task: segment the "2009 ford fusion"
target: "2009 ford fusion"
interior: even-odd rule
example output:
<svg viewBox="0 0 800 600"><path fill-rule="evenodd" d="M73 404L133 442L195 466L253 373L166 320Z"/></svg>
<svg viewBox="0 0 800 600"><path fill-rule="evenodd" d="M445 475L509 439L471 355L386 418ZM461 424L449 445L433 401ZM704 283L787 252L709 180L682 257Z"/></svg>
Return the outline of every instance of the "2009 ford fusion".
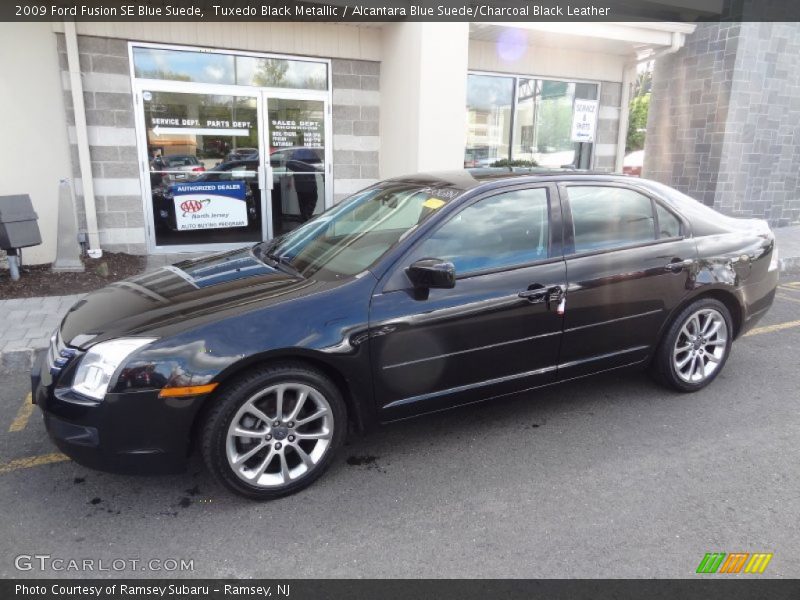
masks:
<svg viewBox="0 0 800 600"><path fill-rule="evenodd" d="M647 180L577 172L529 173L489 170L418 175L388 180L368 188L284 236L248 248L191 260L111 285L89 295L71 308L33 372L34 401L41 407L49 434L61 450L85 466L124 472L170 472L183 468L191 451L199 450L212 473L232 491L258 500L294 493L312 483L328 467L350 426L361 431L383 423L626 367L646 366L662 384L683 392L697 392L722 371L734 340L758 321L772 304L778 277L775 239L765 221L728 218L666 186Z"/></svg>

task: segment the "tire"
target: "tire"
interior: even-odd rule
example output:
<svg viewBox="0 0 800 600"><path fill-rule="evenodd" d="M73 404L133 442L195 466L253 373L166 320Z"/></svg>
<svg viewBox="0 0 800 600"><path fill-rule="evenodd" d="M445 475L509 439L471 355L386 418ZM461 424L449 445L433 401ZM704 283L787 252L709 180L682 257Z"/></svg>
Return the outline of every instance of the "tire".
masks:
<svg viewBox="0 0 800 600"><path fill-rule="evenodd" d="M711 383L723 369L729 355L734 331L730 312L724 304L717 300L705 297L694 302L679 313L664 335L654 358L651 371L656 380L667 387L686 393L698 391ZM699 327L700 333L698 337L694 331Z"/></svg>
<svg viewBox="0 0 800 600"><path fill-rule="evenodd" d="M201 434L203 459L215 478L236 494L256 500L269 500L293 494L309 486L324 473L344 441L347 429L346 405L337 386L320 371L303 363L285 362L251 370L220 390L210 401L216 403L207 415Z"/></svg>

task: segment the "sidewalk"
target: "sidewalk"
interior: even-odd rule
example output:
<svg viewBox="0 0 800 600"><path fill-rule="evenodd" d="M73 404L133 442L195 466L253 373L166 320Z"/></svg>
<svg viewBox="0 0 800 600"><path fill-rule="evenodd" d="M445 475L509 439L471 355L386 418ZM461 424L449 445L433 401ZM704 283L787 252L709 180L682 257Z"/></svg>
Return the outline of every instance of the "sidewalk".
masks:
<svg viewBox="0 0 800 600"><path fill-rule="evenodd" d="M30 368L35 351L48 346L50 337L71 306L83 298L86 294L0 300L0 369L17 370ZM174 254L152 255L147 257L145 272L156 270L162 266L203 255L195 253L189 254Z"/></svg>
<svg viewBox="0 0 800 600"><path fill-rule="evenodd" d="M19 299L0 300L0 368L13 369L26 369L30 367L34 350L48 346L50 336L69 308L84 295L76 295ZM781 264L781 272L800 273L800 226L775 229ZM189 257L197 255L157 255L148 257L146 272Z"/></svg>

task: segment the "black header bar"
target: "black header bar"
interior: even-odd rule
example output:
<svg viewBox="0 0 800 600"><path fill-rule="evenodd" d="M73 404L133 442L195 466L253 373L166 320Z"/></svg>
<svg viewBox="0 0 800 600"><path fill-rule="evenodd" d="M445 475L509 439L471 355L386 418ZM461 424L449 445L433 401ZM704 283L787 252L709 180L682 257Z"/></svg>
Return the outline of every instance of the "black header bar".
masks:
<svg viewBox="0 0 800 600"><path fill-rule="evenodd" d="M0 580L0 596L5 600L154 600L160 598L167 600L472 600L592 600L613 599L684 600L746 599L795 600L800 593L800 580L743 579L699 576L689 580L390 580L152 580L72 579Z"/></svg>
<svg viewBox="0 0 800 600"><path fill-rule="evenodd" d="M79 21L193 21L197 22L242 21L288 22L292 21L357 22L437 21L483 22L578 21L673 21L680 22L721 21L800 21L800 2L795 0L465 0L150 0L3 0L0 4L0 21L57 21L67 19Z"/></svg>

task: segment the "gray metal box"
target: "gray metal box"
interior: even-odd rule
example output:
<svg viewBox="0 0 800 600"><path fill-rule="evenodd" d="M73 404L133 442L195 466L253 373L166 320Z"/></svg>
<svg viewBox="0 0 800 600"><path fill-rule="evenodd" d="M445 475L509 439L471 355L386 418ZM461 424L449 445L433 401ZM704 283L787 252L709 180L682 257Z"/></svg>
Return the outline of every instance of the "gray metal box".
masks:
<svg viewBox="0 0 800 600"><path fill-rule="evenodd" d="M20 195L0 196L0 248L6 250L34 246L42 243L37 221L38 217L33 208L30 195Z"/></svg>

